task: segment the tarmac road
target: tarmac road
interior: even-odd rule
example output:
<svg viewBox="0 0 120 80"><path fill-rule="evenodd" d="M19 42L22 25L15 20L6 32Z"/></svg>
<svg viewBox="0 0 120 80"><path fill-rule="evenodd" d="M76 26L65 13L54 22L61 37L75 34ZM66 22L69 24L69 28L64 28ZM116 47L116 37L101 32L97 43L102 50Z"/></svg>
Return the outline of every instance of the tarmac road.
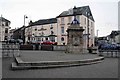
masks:
<svg viewBox="0 0 120 80"><path fill-rule="evenodd" d="M4 58L2 62L3 66L2 71L3 69L2 75L3 73L2 77L5 78L118 78L118 58L105 58L105 60L101 63L90 65L80 66L68 67L58 68L48 69L44 69L28 70L22 70L14 71L10 70L11 64L13 60L14 59L8 58Z"/></svg>

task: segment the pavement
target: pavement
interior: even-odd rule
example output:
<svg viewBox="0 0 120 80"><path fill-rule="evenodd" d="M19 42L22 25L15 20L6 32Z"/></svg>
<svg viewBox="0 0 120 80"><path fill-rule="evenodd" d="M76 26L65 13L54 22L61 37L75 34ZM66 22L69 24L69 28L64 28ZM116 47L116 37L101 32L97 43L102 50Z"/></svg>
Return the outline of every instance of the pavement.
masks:
<svg viewBox="0 0 120 80"><path fill-rule="evenodd" d="M118 78L118 58L104 58L106 59L102 62L97 64L82 66L67 67L59 68L45 69L29 70L12 71L11 68L11 63L15 60L12 58L3 58L2 63L2 77L5 78ZM96 54L87 54L87 53L82 55L80 54L65 54L64 52L48 51L19 51L21 52L20 56L23 61L36 61L40 60L43 61L47 61L64 60L62 59L67 60L72 60L70 59L75 60L80 59L83 60L81 59L95 58L99 56Z"/></svg>
<svg viewBox="0 0 120 80"><path fill-rule="evenodd" d="M20 58L24 61L32 62L37 61L59 61L74 60L78 60L91 59L99 57L97 54L91 54L87 53L81 54L76 54L66 53L63 51L20 51Z"/></svg>

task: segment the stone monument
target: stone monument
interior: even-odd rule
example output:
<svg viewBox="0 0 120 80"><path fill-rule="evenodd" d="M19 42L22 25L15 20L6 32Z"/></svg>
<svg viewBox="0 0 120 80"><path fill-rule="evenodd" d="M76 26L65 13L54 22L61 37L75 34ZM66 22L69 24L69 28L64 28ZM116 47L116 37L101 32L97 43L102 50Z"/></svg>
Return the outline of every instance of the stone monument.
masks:
<svg viewBox="0 0 120 80"><path fill-rule="evenodd" d="M83 27L80 26L79 24L80 24L78 20L76 18L76 11L75 13L76 7L73 8L74 14L74 19L71 24L68 28L67 30L68 36L67 40L68 40L66 51L68 53L84 53L84 47L83 49L84 44L83 37L83 31L84 31Z"/></svg>

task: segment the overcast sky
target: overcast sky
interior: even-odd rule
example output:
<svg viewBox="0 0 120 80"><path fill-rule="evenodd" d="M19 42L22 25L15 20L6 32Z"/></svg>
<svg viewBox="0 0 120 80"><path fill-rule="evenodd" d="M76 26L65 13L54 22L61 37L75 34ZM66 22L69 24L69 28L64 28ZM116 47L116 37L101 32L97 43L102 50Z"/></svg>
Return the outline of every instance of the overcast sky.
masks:
<svg viewBox="0 0 120 80"><path fill-rule="evenodd" d="M54 18L64 11L74 7L75 6L77 7L89 5L92 12L93 16L95 20L95 35L98 28L99 32L99 36L105 36L110 34L112 30L117 30L118 28L118 1L120 0L0 0L0 14L5 18L11 21L11 25L9 25L13 28L15 28L23 26L24 22L24 15L27 15L28 17L28 19L26 19L26 26L30 20L35 21L40 20L38 19L43 19Z"/></svg>

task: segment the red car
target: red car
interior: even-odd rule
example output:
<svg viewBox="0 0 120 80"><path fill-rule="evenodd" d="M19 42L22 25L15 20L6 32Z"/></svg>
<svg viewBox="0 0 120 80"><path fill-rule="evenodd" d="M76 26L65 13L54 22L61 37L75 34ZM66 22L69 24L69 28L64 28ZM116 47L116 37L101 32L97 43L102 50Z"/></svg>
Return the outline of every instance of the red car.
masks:
<svg viewBox="0 0 120 80"><path fill-rule="evenodd" d="M48 41L44 41L40 44L47 45L57 45L57 42Z"/></svg>

